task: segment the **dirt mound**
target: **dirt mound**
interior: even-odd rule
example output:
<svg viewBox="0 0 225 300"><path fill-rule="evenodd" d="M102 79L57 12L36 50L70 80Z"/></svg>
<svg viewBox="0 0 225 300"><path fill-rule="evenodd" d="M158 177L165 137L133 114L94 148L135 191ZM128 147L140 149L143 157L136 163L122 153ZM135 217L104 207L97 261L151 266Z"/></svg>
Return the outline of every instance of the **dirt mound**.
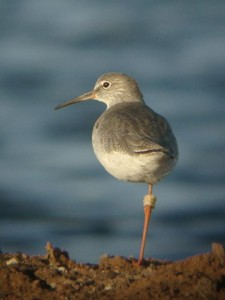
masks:
<svg viewBox="0 0 225 300"><path fill-rule="evenodd" d="M47 254L43 256L30 256L21 253L13 254L0 254L0 300L7 299L13 300L16 299L58 299L66 300L73 299L140 299L164 299L206 299L225 300L225 251L222 245L214 243L212 246L212 252L191 257L181 261L173 262L151 259L147 259L143 266L137 266L136 260L132 258L114 257L105 256L101 257L99 265L87 264L80 264L70 260L68 253L57 248L53 248L49 242L46 247Z"/></svg>

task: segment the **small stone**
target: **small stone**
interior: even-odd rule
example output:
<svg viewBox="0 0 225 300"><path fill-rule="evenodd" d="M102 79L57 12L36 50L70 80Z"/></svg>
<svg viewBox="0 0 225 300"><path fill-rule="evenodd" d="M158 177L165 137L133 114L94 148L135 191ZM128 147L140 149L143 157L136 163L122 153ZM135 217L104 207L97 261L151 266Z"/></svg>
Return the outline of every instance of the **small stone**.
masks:
<svg viewBox="0 0 225 300"><path fill-rule="evenodd" d="M218 243L212 243L212 251L214 255L216 255L219 260L220 260L221 264L225 264L225 250L223 246L224 245L222 245Z"/></svg>
<svg viewBox="0 0 225 300"><path fill-rule="evenodd" d="M62 273L66 272L66 268L62 266L58 268L58 271Z"/></svg>
<svg viewBox="0 0 225 300"><path fill-rule="evenodd" d="M32 287L34 288L36 288L40 287L40 280L36 279L38 280L34 280L32 283Z"/></svg>
<svg viewBox="0 0 225 300"><path fill-rule="evenodd" d="M112 289L112 285L110 284L106 286L105 285L105 290L111 290Z"/></svg>
<svg viewBox="0 0 225 300"><path fill-rule="evenodd" d="M17 258L14 257L12 258L7 261L6 260L6 265L18 264L18 262Z"/></svg>
<svg viewBox="0 0 225 300"><path fill-rule="evenodd" d="M53 290L54 289L56 288L56 283L54 282L49 284Z"/></svg>

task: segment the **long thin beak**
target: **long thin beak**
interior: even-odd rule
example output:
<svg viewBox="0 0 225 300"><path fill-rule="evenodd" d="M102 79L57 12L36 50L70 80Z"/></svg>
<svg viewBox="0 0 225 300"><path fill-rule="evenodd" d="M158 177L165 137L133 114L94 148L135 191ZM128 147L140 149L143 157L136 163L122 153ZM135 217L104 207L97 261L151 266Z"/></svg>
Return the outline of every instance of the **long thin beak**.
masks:
<svg viewBox="0 0 225 300"><path fill-rule="evenodd" d="M60 104L55 107L55 110L77 103L85 100L93 99L95 98L95 94L94 91L89 91L91 92L88 92L75 98L64 103Z"/></svg>

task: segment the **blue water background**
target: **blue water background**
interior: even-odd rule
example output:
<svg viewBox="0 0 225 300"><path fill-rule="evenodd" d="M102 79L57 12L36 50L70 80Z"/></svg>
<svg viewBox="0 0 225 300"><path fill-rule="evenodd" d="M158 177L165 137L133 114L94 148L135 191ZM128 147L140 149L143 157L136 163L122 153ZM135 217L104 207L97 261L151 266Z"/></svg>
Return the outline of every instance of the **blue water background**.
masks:
<svg viewBox="0 0 225 300"><path fill-rule="evenodd" d="M172 174L153 188L158 200L151 220L146 248L146 256L170 259L180 259L188 255L210 251L211 243L215 241L225 243L225 1L128 1L123 0L107 1L69 1L45 0L35 1L21 0L17 1L0 1L0 217L0 249L5 252L24 251L29 254L44 254L44 247L47 241L68 251L73 259L82 262L97 262L102 254L133 256L138 257L143 221L143 197L147 191L147 185L121 182L110 176L98 162L92 150L91 133L94 122L106 107L102 103L91 101L75 105L55 112L54 106L91 89L99 75L105 72L117 71L129 74L139 82L147 104L168 119L178 140L180 155L178 165Z"/></svg>

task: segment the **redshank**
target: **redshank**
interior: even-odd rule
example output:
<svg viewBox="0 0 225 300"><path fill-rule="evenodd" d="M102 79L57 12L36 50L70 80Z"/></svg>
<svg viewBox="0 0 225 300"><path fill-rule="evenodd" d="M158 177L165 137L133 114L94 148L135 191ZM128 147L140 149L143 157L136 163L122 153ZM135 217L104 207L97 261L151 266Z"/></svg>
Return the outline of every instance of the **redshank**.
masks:
<svg viewBox="0 0 225 300"><path fill-rule="evenodd" d="M94 126L92 136L92 142L94 151L98 159L103 166L110 174L118 179L133 182L143 182L148 184L148 192L144 199L144 221L143 232L138 264L141 265L143 261L146 238L151 212L155 205L156 198L152 192L152 187L172 170L177 162L178 154L178 149L176 139L169 124L166 119L154 111L145 104L142 94L136 81L128 75L120 73L106 73L98 78L93 90L71 100L56 106L55 109L59 109L66 106L83 101L92 99L100 101L105 103L107 107L103 114L99 117Z"/></svg>

